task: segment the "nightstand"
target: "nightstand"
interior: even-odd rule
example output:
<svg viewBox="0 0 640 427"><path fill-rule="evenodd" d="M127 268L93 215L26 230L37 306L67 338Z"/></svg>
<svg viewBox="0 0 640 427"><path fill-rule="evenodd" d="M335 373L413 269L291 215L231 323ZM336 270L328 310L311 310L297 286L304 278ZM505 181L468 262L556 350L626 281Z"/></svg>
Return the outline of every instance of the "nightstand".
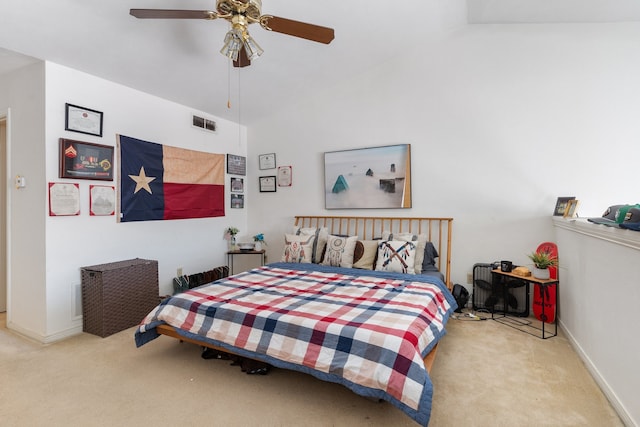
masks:
<svg viewBox="0 0 640 427"><path fill-rule="evenodd" d="M546 309L552 309L554 318L553 323L555 332L545 331L545 321L540 321L540 326L532 324L533 320L515 318L510 316L506 312L501 316L495 316L495 311L492 311L492 319L506 325L526 333L545 339L557 336L558 322L558 315L557 311L558 303L559 283L559 279L538 279L532 276L521 276L508 272L504 272L499 269L493 269L492 274L498 275L504 278L521 280L538 286L542 291L541 294L542 307L548 306L545 296L549 292L554 292L556 299L555 307ZM504 286L505 302L507 297L508 287Z"/></svg>
<svg viewBox="0 0 640 427"><path fill-rule="evenodd" d="M252 256L254 258L259 259L259 266L263 266L265 263L266 254L265 256L266 251L264 249L259 251L251 250L235 250L227 252L227 264L229 268L229 274L231 275L235 274L234 267L234 258L237 256L243 256L243 258L248 258L248 256ZM244 266L253 260L249 259L247 260L242 260ZM251 268L256 267L255 263Z"/></svg>

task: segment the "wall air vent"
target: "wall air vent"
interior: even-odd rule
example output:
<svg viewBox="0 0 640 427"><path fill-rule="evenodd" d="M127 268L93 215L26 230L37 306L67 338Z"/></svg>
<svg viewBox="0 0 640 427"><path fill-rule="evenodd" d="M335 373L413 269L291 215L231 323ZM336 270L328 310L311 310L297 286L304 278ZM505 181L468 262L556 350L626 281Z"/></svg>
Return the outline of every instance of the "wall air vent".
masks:
<svg viewBox="0 0 640 427"><path fill-rule="evenodd" d="M193 116L193 120L192 122L193 126L202 129L213 132L217 131L216 130L216 125L215 121L194 115Z"/></svg>

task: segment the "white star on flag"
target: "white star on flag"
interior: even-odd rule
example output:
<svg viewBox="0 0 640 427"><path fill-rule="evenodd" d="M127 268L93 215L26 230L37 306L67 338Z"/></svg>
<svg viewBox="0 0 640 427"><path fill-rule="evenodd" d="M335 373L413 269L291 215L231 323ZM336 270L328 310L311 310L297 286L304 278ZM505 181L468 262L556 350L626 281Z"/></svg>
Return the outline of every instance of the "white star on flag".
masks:
<svg viewBox="0 0 640 427"><path fill-rule="evenodd" d="M153 194L149 185L149 183L156 179L156 177L147 177L145 173L144 166L142 166L140 170L139 175L129 175L130 178L136 182L136 186L134 191L134 195L135 194L142 189L146 190L149 194Z"/></svg>

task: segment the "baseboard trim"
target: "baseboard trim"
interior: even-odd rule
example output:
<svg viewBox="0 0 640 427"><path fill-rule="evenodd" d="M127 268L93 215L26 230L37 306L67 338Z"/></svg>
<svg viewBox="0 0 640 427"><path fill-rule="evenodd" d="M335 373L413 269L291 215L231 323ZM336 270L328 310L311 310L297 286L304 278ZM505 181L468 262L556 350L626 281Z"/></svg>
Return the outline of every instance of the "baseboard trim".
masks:
<svg viewBox="0 0 640 427"><path fill-rule="evenodd" d="M17 333L18 334L42 344L51 344L71 337L83 333L82 325L70 328L51 335L42 335L21 327L12 322L7 322L7 328Z"/></svg>
<svg viewBox="0 0 640 427"><path fill-rule="evenodd" d="M573 336L567 329L559 318L559 325L567 339L585 365L587 369L602 391L605 396L611 404L623 423L628 427L638 427L638 424L634 421L629 413L619 399L614 391L600 373L598 369L591 360Z"/></svg>

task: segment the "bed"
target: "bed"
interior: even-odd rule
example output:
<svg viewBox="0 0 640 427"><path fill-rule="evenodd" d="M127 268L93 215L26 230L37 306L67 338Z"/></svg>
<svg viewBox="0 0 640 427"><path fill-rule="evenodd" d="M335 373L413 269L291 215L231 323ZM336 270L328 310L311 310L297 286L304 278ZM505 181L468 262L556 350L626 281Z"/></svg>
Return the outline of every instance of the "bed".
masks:
<svg viewBox="0 0 640 427"><path fill-rule="evenodd" d="M290 234L286 233L282 260L198 287L165 300L142 321L135 334L136 345L141 346L162 335L266 362L274 366L308 373L320 379L341 384L363 396L389 401L421 425L428 425L433 389L429 375L438 341L444 336L446 323L457 305L450 292L451 218L412 218L297 216ZM421 259L414 257L418 249L424 252ZM376 253L371 262L372 246L375 241ZM343 254L341 259L334 257L336 249ZM351 250L352 257L345 256Z"/></svg>

